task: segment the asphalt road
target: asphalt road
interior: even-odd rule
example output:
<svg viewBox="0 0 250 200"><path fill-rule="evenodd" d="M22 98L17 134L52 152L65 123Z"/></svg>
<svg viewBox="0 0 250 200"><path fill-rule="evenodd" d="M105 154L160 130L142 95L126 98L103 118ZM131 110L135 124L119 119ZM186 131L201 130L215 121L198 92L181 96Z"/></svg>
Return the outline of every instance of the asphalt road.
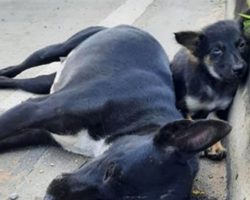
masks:
<svg viewBox="0 0 250 200"><path fill-rule="evenodd" d="M36 0L0 0L0 64L1 68L21 62L30 53L46 45L63 41L76 32L89 26L96 25L100 25L113 26L119 24L132 24L146 30L155 36L161 43L171 58L179 47L173 40L173 33L180 30L197 30L201 27L224 17L225 4L224 0L154 0L70 0ZM36 147L17 151L0 154L0 200L6 200L12 193L17 194L20 200L36 200L41 199L49 182L57 175L63 172L73 171L87 160L84 157L66 152L60 149L45 147ZM224 200L225 188L225 174L224 163L211 163L207 161L202 161L200 176L196 181L198 189L205 192L208 196L217 198L219 200ZM33 95L18 91L8 91L0 91L0 109L2 112ZM30 77L39 74L49 73L56 70L56 66L43 66L33 69L21 74L19 77Z"/></svg>

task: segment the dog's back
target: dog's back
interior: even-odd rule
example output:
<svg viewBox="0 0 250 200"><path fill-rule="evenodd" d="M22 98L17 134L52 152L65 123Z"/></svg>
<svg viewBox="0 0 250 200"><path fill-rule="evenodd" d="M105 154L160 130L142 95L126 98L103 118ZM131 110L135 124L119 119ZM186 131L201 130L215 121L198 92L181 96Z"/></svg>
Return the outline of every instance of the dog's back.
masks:
<svg viewBox="0 0 250 200"><path fill-rule="evenodd" d="M90 119L85 119L85 127L81 124L79 128L86 128L93 137L97 138L109 135L113 136L118 134L138 132L147 126L155 127L177 119L181 117L175 106L175 96L173 90L172 79L167 56L158 42L151 36L147 33L132 27L126 26L119 26L114 28L108 29L96 34L81 44L69 55L64 64L64 68L55 86L53 95L60 95L63 99L70 95L72 106L71 110L80 110L82 106L88 108L87 113ZM73 127L77 127L76 123Z"/></svg>

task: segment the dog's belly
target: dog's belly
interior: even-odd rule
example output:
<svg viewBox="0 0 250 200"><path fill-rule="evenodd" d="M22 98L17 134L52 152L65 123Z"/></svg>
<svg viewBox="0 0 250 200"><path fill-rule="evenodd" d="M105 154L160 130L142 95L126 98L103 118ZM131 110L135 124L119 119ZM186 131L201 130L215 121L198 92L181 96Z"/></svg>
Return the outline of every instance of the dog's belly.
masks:
<svg viewBox="0 0 250 200"><path fill-rule="evenodd" d="M88 132L85 130L83 130L74 135L60 135L52 133L51 134L54 139L66 150L71 152L83 155L90 157L95 157L102 154L104 152L109 148L109 145L105 143L105 140L103 139L99 140L95 140L89 136Z"/></svg>
<svg viewBox="0 0 250 200"><path fill-rule="evenodd" d="M189 111L194 112L203 110L205 111L222 110L226 109L229 105L232 99L228 97L223 98L219 98L209 101L201 101L199 98L191 96L187 96L185 99L186 105Z"/></svg>

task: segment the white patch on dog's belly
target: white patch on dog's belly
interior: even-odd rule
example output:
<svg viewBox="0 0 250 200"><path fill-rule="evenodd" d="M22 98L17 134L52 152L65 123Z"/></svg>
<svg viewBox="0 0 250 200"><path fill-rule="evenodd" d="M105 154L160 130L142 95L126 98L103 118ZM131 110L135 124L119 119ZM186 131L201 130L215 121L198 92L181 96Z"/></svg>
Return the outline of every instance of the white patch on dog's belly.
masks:
<svg viewBox="0 0 250 200"><path fill-rule="evenodd" d="M71 51L67 57L60 57L61 66L59 67L56 73L56 75L53 83L50 90L50 94L54 93L55 91L56 84L58 83L60 77L63 70L65 66L65 64L68 58L72 56L72 55L75 51L75 49Z"/></svg>
<svg viewBox="0 0 250 200"><path fill-rule="evenodd" d="M64 67L65 62L61 63L61 65L58 69L56 73L56 75L53 83L50 90L50 94L54 93L55 91L55 86L58 82L61 74Z"/></svg>
<svg viewBox="0 0 250 200"><path fill-rule="evenodd" d="M85 130L83 130L78 133L74 135L60 135L52 133L51 134L54 139L65 149L71 152L83 155L90 157L95 157L102 154L103 153L109 148L109 145L106 144L104 139L99 140L95 140L89 136L88 132Z"/></svg>
<svg viewBox="0 0 250 200"><path fill-rule="evenodd" d="M222 109L222 110L227 108L231 101L231 98L220 98L209 101L201 102L198 98L190 96L187 96L185 99L187 107L190 111L194 111L205 110L210 111L216 109Z"/></svg>

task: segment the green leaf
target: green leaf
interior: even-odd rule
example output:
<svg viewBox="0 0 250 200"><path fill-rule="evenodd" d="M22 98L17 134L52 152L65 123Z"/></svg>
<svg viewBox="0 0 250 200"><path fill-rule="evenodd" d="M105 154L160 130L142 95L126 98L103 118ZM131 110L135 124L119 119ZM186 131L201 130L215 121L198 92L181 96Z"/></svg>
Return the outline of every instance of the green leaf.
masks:
<svg viewBox="0 0 250 200"><path fill-rule="evenodd" d="M250 27L250 20L245 20L243 23L244 27Z"/></svg>
<svg viewBox="0 0 250 200"><path fill-rule="evenodd" d="M245 14L241 13L239 13L240 16L246 19L249 19L250 21L250 15Z"/></svg>
<svg viewBox="0 0 250 200"><path fill-rule="evenodd" d="M243 18L243 25L244 35L248 38L250 38L250 15L245 14L241 13L238 14Z"/></svg>
<svg viewBox="0 0 250 200"><path fill-rule="evenodd" d="M250 27L246 27L248 28L244 28L244 34L248 39L250 36Z"/></svg>

